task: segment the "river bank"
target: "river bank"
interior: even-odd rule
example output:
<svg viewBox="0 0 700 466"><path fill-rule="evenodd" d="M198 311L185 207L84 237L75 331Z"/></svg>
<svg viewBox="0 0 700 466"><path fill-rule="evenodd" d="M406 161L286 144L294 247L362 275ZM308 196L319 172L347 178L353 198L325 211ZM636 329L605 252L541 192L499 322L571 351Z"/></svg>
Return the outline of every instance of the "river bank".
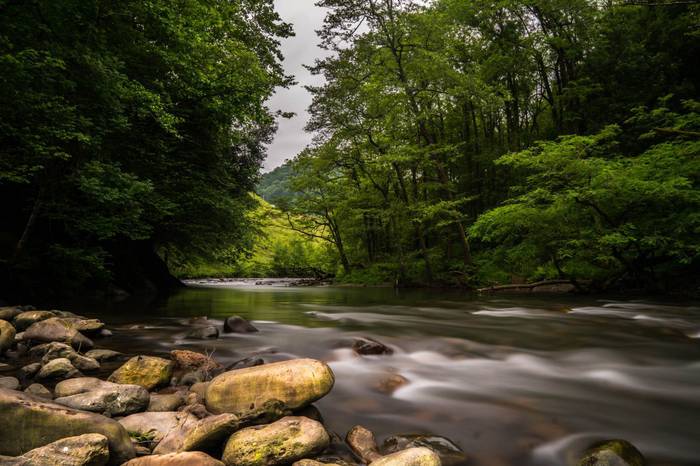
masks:
<svg viewBox="0 0 700 466"><path fill-rule="evenodd" d="M575 465L590 445L608 438L628 438L647 458L647 464L683 466L697 463L692 431L697 403L700 322L695 307L634 302L596 301L583 302L577 297L551 298L520 297L467 299L459 293L408 290L278 286L242 284L238 286L200 286L189 288L148 309L98 308L90 303L69 308L77 313L106 321L114 335L92 341L99 346L124 353L122 360L105 361L97 372L83 374L107 379L130 358L141 355L173 361L172 350L191 351L210 357L227 369L246 363L273 363L308 358L326 362L335 376L334 388L315 404L332 439L334 460L357 464L360 460L342 439L358 424L375 433L381 454L398 434L443 440L468 456L468 465ZM249 333L223 333L224 323L232 313L240 314L260 331ZM381 354L357 354L355 341L380 341ZM149 392L153 398L172 394L172 385ZM213 338L211 328L218 330L218 338Z"/></svg>

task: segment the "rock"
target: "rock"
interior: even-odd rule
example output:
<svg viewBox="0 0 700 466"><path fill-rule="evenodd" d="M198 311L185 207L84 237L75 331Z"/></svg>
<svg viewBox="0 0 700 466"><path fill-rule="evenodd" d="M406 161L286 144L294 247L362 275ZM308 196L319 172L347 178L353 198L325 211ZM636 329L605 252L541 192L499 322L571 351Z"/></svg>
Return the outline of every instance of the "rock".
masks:
<svg viewBox="0 0 700 466"><path fill-rule="evenodd" d="M173 379L173 384L188 385L192 385L196 383L205 382L224 371L223 366L207 355L191 351L183 350L175 350L171 352L171 357L175 363Z"/></svg>
<svg viewBox="0 0 700 466"><path fill-rule="evenodd" d="M208 410L216 414L227 412L237 414L245 413L263 405L266 401L279 400L290 409L298 409L304 407L326 395L332 389L334 382L334 374L325 363L310 359L297 359L226 372L213 379L207 388L205 399Z"/></svg>
<svg viewBox="0 0 700 466"><path fill-rule="evenodd" d="M438 455L430 449L422 447L412 448L385 456L370 463L370 466L441 466L441 461Z"/></svg>
<svg viewBox="0 0 700 466"><path fill-rule="evenodd" d="M381 451L385 454L389 454L393 453L411 448L422 447L429 448L439 455L443 466L455 466L467 463L467 457L460 447L444 436L420 435L398 435L387 438L383 443Z"/></svg>
<svg viewBox="0 0 700 466"><path fill-rule="evenodd" d="M270 466L289 463L318 453L325 449L330 443L330 437L322 425L315 421L301 417L287 417L268 425L245 428L233 434L226 444L222 460L228 466Z"/></svg>
<svg viewBox="0 0 700 466"><path fill-rule="evenodd" d="M140 385L148 390L151 390L162 385L167 385L170 381L172 375L174 363L159 357L141 356L137 356L132 358L111 374L108 380L115 383Z"/></svg>
<svg viewBox="0 0 700 466"><path fill-rule="evenodd" d="M41 368L37 375L37 379L67 379L81 376L82 375L72 364L67 358L58 358L50 361Z"/></svg>
<svg viewBox="0 0 700 466"><path fill-rule="evenodd" d="M11 372L15 371L15 367L9 364L4 363L0 362L0 373L4 373Z"/></svg>
<svg viewBox="0 0 700 466"><path fill-rule="evenodd" d="M185 401L182 393L175 393L171 394L150 394L150 400L147 411L152 412L170 412L177 411L177 409L184 405Z"/></svg>
<svg viewBox="0 0 700 466"><path fill-rule="evenodd" d="M189 413L195 416L196 418L201 419L208 417L212 415L206 408L203 404L197 403L192 403L194 404L189 404L179 409L180 412Z"/></svg>
<svg viewBox="0 0 700 466"><path fill-rule="evenodd" d="M240 425L239 418L232 414L225 413L220 415L213 416L200 420L186 435L180 448L181 451L203 451L208 452L215 451L223 445L226 440L238 429Z"/></svg>
<svg viewBox="0 0 700 466"><path fill-rule="evenodd" d="M86 392L97 389L106 382L94 377L82 377L70 379L59 383L55 386L55 393L57 397L66 397Z"/></svg>
<svg viewBox="0 0 700 466"><path fill-rule="evenodd" d="M50 400L52 400L53 396L51 392L46 388L42 384L35 383L28 386L24 391L26 393L33 396Z"/></svg>
<svg viewBox="0 0 700 466"><path fill-rule="evenodd" d="M272 400L265 403L260 407L239 416L240 426L242 428L257 425L269 424L284 417L292 415L292 411L287 408L284 403L278 400Z"/></svg>
<svg viewBox="0 0 700 466"><path fill-rule="evenodd" d="M116 416L124 416L145 410L149 404L150 395L146 389L137 385L117 384L89 378L67 380L58 384L55 389L57 397L53 402L77 409L104 414L109 417Z"/></svg>
<svg viewBox="0 0 700 466"><path fill-rule="evenodd" d="M644 466L646 463L644 458L640 451L629 442L624 440L609 440L592 446L587 452L585 456L579 461L578 466Z"/></svg>
<svg viewBox="0 0 700 466"><path fill-rule="evenodd" d="M55 313L48 311L39 311L33 310L20 313L14 318L13 323L17 331L22 331L26 329L35 323L44 320L55 317Z"/></svg>
<svg viewBox="0 0 700 466"><path fill-rule="evenodd" d="M326 463L310 459L302 459L304 460L297 461L292 464L292 466L341 466L340 464L336 463Z"/></svg>
<svg viewBox="0 0 700 466"><path fill-rule="evenodd" d="M390 374L383 378L378 381L374 386L375 389L381 393L389 395L393 394L397 390L410 382L403 376L399 374Z"/></svg>
<svg viewBox="0 0 700 466"><path fill-rule="evenodd" d="M19 371L19 376L24 379L33 377L38 373L42 366L41 363L33 363L22 367Z"/></svg>
<svg viewBox="0 0 700 466"><path fill-rule="evenodd" d="M107 361L116 359L124 355L119 352L107 349L94 349L85 353L86 357L92 358L99 362Z"/></svg>
<svg viewBox="0 0 700 466"><path fill-rule="evenodd" d="M346 441L355 455L363 462L368 464L382 457L380 453L373 433L362 426L358 425L352 428L346 435Z"/></svg>
<svg viewBox="0 0 700 466"><path fill-rule="evenodd" d="M182 444L187 433L194 428L198 421L196 417L188 413L178 412L147 412L130 415L124 418L119 421L130 433L134 433L144 437L150 437L155 444L157 444L153 452L156 454L164 454L178 451Z"/></svg>
<svg viewBox="0 0 700 466"><path fill-rule="evenodd" d="M100 334L102 329L104 329L105 325L103 322L97 319L87 319L76 317L64 317L63 321L69 322L73 328L84 334L93 335Z"/></svg>
<svg viewBox="0 0 700 466"><path fill-rule="evenodd" d="M265 362L262 358L256 357L249 357L235 362L226 367L226 371L240 369L257 366L265 364Z"/></svg>
<svg viewBox="0 0 700 466"><path fill-rule="evenodd" d="M0 307L0 320L4 320L9 322L13 320L15 317L23 312L18 306L11 306L7 307Z"/></svg>
<svg viewBox="0 0 700 466"><path fill-rule="evenodd" d="M223 463L202 452L182 452L180 453L173 453L162 455L154 455L133 459L121 466L225 466Z"/></svg>
<svg viewBox="0 0 700 466"><path fill-rule="evenodd" d="M225 333L252 333L260 331L249 322L245 319L239 316L232 316L227 318L224 322L223 328Z"/></svg>
<svg viewBox="0 0 700 466"><path fill-rule="evenodd" d="M201 382L193 384L190 388L190 392L196 394L199 402L204 403L206 396L206 391L208 387L210 382Z"/></svg>
<svg viewBox="0 0 700 466"><path fill-rule="evenodd" d="M359 355L389 355L393 354L393 350L385 345L371 338L358 338L354 340L352 347L353 351Z"/></svg>
<svg viewBox="0 0 700 466"><path fill-rule="evenodd" d="M0 411L2 415L2 435L0 435L0 455L17 456L60 439L90 433L99 433L108 438L110 456L110 464L118 465L134 457L134 450L126 430L116 421L96 414L74 410L21 392L0 389Z"/></svg>
<svg viewBox="0 0 700 466"><path fill-rule="evenodd" d="M0 353L10 348L14 344L15 340L16 332L15 327L8 322L4 320L0 320Z"/></svg>
<svg viewBox="0 0 700 466"><path fill-rule="evenodd" d="M18 379L14 377L0 377L0 387L12 390L19 390L20 386L20 383Z"/></svg>
<svg viewBox="0 0 700 466"><path fill-rule="evenodd" d="M186 338L193 339L214 339L219 337L219 330L214 326L208 326L206 327L196 328L187 333Z"/></svg>
<svg viewBox="0 0 700 466"><path fill-rule="evenodd" d="M108 439L104 435L92 433L62 439L28 452L23 455L8 462L2 462L10 466L54 465L63 466L103 466L108 463L109 457Z"/></svg>
<svg viewBox="0 0 700 466"><path fill-rule="evenodd" d="M78 354L71 346L66 344L57 342L48 343L48 346L42 360L44 364L51 360L59 358L65 358L69 359L75 368L84 371L92 371L100 368L99 362L92 358Z"/></svg>
<svg viewBox="0 0 700 466"><path fill-rule="evenodd" d="M83 349L86 350L92 348L93 344L91 340L86 337L75 328L72 325L68 320L56 317L52 317L35 323L24 331L24 339L45 342L61 342L66 343L79 350Z"/></svg>
<svg viewBox="0 0 700 466"><path fill-rule="evenodd" d="M201 370L209 372L213 372L222 370L223 366L207 355L191 351L183 350L175 350L171 351L171 358L175 363L177 368L189 371L196 370Z"/></svg>

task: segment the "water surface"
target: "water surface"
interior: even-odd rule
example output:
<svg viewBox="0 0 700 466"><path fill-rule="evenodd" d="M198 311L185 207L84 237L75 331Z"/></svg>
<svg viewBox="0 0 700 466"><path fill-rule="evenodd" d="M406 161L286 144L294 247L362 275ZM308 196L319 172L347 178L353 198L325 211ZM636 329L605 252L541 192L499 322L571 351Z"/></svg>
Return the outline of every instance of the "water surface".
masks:
<svg viewBox="0 0 700 466"><path fill-rule="evenodd" d="M298 357L312 357L328 361L337 376L332 393L316 404L330 429L342 436L357 423L372 429L380 440L395 433L429 433L449 437L470 456L470 465L489 466L522 465L542 466L567 465L588 445L600 439L623 438L632 442L647 456L652 466L700 466L700 307L692 304L586 298L517 296L477 297L454 291L404 291L357 288L257 286L252 282L226 283L198 283L149 308L119 306L114 309L82 309L111 323L116 335L104 344L133 354L164 352L179 348L207 351L224 365L255 354L269 362ZM261 330L258 334L224 335L216 341L186 340L189 317L206 316L218 324L234 313L249 319ZM349 347L355 337L372 337L395 349L392 356L356 356ZM390 381L400 376L409 382L393 390Z"/></svg>

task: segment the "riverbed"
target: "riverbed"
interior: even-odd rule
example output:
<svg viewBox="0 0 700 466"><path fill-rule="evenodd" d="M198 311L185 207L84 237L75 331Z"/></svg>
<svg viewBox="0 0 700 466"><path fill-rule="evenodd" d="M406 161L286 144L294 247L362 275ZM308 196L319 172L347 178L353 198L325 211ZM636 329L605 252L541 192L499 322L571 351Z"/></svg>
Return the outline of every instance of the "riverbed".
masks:
<svg viewBox="0 0 700 466"><path fill-rule="evenodd" d="M146 307L127 302L107 307L77 304L71 309L106 320L115 335L103 345L132 354L166 354L172 349L190 349L206 352L225 365L254 355L268 362L301 357L317 358L328 362L336 375L336 386L328 396L316 403L329 429L342 436L357 423L374 431L379 440L398 433L425 433L447 437L463 449L474 466L549 466L570 464L588 445L602 439L619 438L629 440L643 452L651 466L687 466L700 464L700 303L565 296L476 296L457 291L291 286L289 281L197 281L161 302ZM260 332L249 334L223 334L217 340L194 340L186 338L194 317L205 316L219 327L229 315L239 315L253 322ZM393 355L359 356L350 349L354 338L374 338L393 349Z"/></svg>

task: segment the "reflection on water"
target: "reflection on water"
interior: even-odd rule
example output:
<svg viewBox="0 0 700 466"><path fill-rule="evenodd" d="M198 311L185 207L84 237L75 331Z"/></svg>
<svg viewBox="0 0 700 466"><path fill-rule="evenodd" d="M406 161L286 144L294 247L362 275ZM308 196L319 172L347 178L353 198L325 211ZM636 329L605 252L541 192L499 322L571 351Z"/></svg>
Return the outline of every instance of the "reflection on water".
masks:
<svg viewBox="0 0 700 466"><path fill-rule="evenodd" d="M306 288L239 285L193 286L148 309L123 307L94 313L116 326L115 337L106 344L130 353L167 351L179 347L208 351L225 364L256 354L269 361L308 356L328 361L336 374L337 384L329 396L317 403L330 429L342 435L355 424L362 424L374 431L380 439L395 433L430 433L449 437L469 454L472 465L566 465L590 443L603 438L624 438L634 443L656 465L699 465L700 461L700 307L689 305L660 305L644 302L597 300L593 298L475 297L448 291L397 291L390 289ZM222 336L218 341L185 340L190 316L207 316L218 324L226 317L235 313L253 321L261 331L255 334ZM394 348L393 356L357 357L349 348L354 336L373 337Z"/></svg>

